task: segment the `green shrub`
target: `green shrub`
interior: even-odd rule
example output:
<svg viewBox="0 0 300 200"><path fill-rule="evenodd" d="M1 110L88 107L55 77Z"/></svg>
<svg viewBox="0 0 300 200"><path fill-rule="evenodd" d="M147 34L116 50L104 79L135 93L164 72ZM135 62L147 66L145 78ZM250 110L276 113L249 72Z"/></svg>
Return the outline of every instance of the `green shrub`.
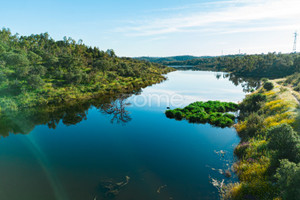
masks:
<svg viewBox="0 0 300 200"><path fill-rule="evenodd" d="M221 126L221 127L225 127L228 126L228 127L233 125L234 123L234 121L233 120L229 118L223 117L223 121L221 122L223 122Z"/></svg>
<svg viewBox="0 0 300 200"><path fill-rule="evenodd" d="M222 113L226 112L226 109L224 105L222 105L217 108L217 112L221 112Z"/></svg>
<svg viewBox="0 0 300 200"><path fill-rule="evenodd" d="M286 85L287 85L291 84L292 86L297 88L297 91L300 91L298 90L300 87L298 87L300 83L300 73L295 73L292 75L287 77L287 78L284 83Z"/></svg>
<svg viewBox="0 0 300 200"><path fill-rule="evenodd" d="M217 117L213 115L210 115L209 119L209 123L213 125L214 124L216 123L217 119Z"/></svg>
<svg viewBox="0 0 300 200"><path fill-rule="evenodd" d="M180 120L183 118L183 113L180 111L175 111L175 119Z"/></svg>
<svg viewBox="0 0 300 200"><path fill-rule="evenodd" d="M226 112L234 112L238 110L239 109L239 105L235 103L230 102L226 104L225 103L226 108Z"/></svg>
<svg viewBox="0 0 300 200"><path fill-rule="evenodd" d="M194 123L196 123L198 118L197 118L196 114L193 114L189 116L189 122Z"/></svg>
<svg viewBox="0 0 300 200"><path fill-rule="evenodd" d="M289 159L290 161L299 162L300 160L300 141L299 136L295 133L290 125L286 124L282 124L271 128L267 131L267 137L269 140L269 148L275 151L276 151L277 158L275 159Z"/></svg>
<svg viewBox="0 0 300 200"><path fill-rule="evenodd" d="M203 112L202 112L198 114L197 117L197 119L198 117L197 122L203 123L206 123L209 117L209 115L207 113Z"/></svg>
<svg viewBox="0 0 300 200"><path fill-rule="evenodd" d="M278 184L280 188L281 194L284 200L299 200L300 196L300 163L296 164L287 160L288 159L285 159L280 161L280 166L277 170L277 172L275 176L278 180Z"/></svg>
<svg viewBox="0 0 300 200"><path fill-rule="evenodd" d="M294 89L294 90L299 92L300 90L300 81L295 88Z"/></svg>
<svg viewBox="0 0 300 200"><path fill-rule="evenodd" d="M273 89L274 88L274 84L271 82L265 82L263 87L268 91Z"/></svg>
<svg viewBox="0 0 300 200"><path fill-rule="evenodd" d="M272 182L255 180L251 182L243 182L238 185L237 184L237 188L233 187L231 192L233 193L228 197L226 199L226 200L230 199L235 200L273 200L274 194L276 192L276 188L272 183Z"/></svg>
<svg viewBox="0 0 300 200"><path fill-rule="evenodd" d="M234 122L229 118L222 116L220 117L215 117L211 119L210 123L213 125L224 128L225 127L233 125Z"/></svg>
<svg viewBox="0 0 300 200"><path fill-rule="evenodd" d="M247 148L249 148L250 145L249 142L243 142L239 144L234 150L235 155L240 158L241 158L245 155Z"/></svg>
<svg viewBox="0 0 300 200"><path fill-rule="evenodd" d="M267 100L267 99L266 95L260 93L256 93L246 97L243 101L239 106L240 110L240 114L239 118L242 120L247 116L251 115L249 114L251 113L259 111L263 106Z"/></svg>
<svg viewBox="0 0 300 200"><path fill-rule="evenodd" d="M238 132L239 134L243 139L250 138L257 135L261 132L261 130L263 127L264 118L256 113L251 113L246 119L246 127Z"/></svg>
<svg viewBox="0 0 300 200"><path fill-rule="evenodd" d="M172 110L167 110L165 113L165 115L169 118L174 118L175 116Z"/></svg>
<svg viewBox="0 0 300 200"><path fill-rule="evenodd" d="M236 120L234 119L236 118L234 114L226 113L225 112L224 117L226 117L232 120Z"/></svg>

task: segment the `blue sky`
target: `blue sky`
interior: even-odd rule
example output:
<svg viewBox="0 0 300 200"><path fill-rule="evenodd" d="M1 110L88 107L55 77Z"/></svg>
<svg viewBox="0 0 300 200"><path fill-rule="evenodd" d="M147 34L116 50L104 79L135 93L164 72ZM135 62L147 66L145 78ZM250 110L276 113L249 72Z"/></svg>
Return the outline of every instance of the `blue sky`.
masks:
<svg viewBox="0 0 300 200"><path fill-rule="evenodd" d="M110 1L98 0L50 0L12 0L1 2L0 13L0 27L10 28L13 33L18 33L22 35L29 35L35 33L48 32L54 39L59 40L65 36L69 36L76 40L82 39L85 44L98 47L104 50L112 48L120 56L158 56L191 55L199 56L229 54L244 53L291 52L293 45L293 34L296 30L300 30L300 0L215 0L211 1L203 0L153 0L149 1L133 0L122 1L118 0Z"/></svg>

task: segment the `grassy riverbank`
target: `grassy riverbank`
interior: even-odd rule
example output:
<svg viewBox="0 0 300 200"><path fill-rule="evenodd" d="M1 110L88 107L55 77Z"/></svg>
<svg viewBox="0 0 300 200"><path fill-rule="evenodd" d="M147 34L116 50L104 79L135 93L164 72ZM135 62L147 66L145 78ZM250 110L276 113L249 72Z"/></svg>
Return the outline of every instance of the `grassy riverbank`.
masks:
<svg viewBox="0 0 300 200"><path fill-rule="evenodd" d="M241 138L240 144L236 147L235 152L239 160L234 164L234 168L241 182L228 185L225 192L221 198L238 200L251 199L258 199L262 200L279 199L295 200L300 198L300 191L299 187L300 181L300 156L299 121L299 103L295 96L295 91L285 84L285 79L271 81L275 86L272 90L268 91L262 87L262 88L246 97L244 101L239 105L241 109L239 122L235 126L238 133Z"/></svg>

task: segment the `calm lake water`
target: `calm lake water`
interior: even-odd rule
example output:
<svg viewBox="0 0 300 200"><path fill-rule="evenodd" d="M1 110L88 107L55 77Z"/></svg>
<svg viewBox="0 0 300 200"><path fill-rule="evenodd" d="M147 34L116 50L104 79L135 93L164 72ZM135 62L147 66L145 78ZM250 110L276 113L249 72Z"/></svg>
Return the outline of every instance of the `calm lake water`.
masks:
<svg viewBox="0 0 300 200"><path fill-rule="evenodd" d="M54 130L45 125L37 125L29 134L13 134L0 138L0 199L7 200L98 200L105 199L128 200L193 200L218 199L217 191L210 183L210 177L231 181L235 178L228 179L219 173L218 169L227 170L227 164L233 161L233 148L240 142L234 128L217 128L207 124L192 124L185 121L178 121L166 118L164 112L167 106L173 107L177 106L182 107L198 100L242 101L245 95L242 85L234 85L223 73L196 71L178 71L167 74L168 80L164 82L143 89L140 94L134 95L126 99L118 100L100 109L92 106L85 112L84 120L80 121L74 126L61 120ZM221 150L226 151L224 157L215 152Z"/></svg>

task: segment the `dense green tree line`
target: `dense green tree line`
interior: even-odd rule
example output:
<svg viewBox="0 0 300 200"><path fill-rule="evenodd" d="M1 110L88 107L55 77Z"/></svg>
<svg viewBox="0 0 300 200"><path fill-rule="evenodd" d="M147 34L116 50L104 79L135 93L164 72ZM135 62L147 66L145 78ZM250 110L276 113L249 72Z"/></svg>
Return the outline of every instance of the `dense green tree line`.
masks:
<svg viewBox="0 0 300 200"><path fill-rule="evenodd" d="M180 60L175 57L171 57L174 59L152 59L148 58L147 60L149 60L167 65L190 65L194 66L199 69L205 70L220 71L224 71L231 72L237 75L252 77L269 77L274 78L279 77L283 77L300 71L300 54L290 53L292 54L271 53L266 54L248 55L233 55L214 57L203 57L195 58L187 60Z"/></svg>
<svg viewBox="0 0 300 200"><path fill-rule="evenodd" d="M298 62L300 55L298 54L282 54L268 53L270 54L250 55L241 56L233 57L216 57L214 63L213 68L217 70L223 70L234 73L239 75L257 77L283 77L293 73L299 71L300 67L300 63ZM197 66L201 68L201 65Z"/></svg>
<svg viewBox="0 0 300 200"><path fill-rule="evenodd" d="M81 40L77 42L71 38L64 37L62 41L56 41L49 36L48 33L26 36L13 35L10 30L3 28L0 32L0 109L4 110L9 108L13 110L22 107L31 107L37 105L46 105L50 103L59 103L81 98L91 98L93 95L138 90L139 88L164 80L162 74L171 70L161 65L129 58L118 58L113 50L102 51L98 48L84 45Z"/></svg>

